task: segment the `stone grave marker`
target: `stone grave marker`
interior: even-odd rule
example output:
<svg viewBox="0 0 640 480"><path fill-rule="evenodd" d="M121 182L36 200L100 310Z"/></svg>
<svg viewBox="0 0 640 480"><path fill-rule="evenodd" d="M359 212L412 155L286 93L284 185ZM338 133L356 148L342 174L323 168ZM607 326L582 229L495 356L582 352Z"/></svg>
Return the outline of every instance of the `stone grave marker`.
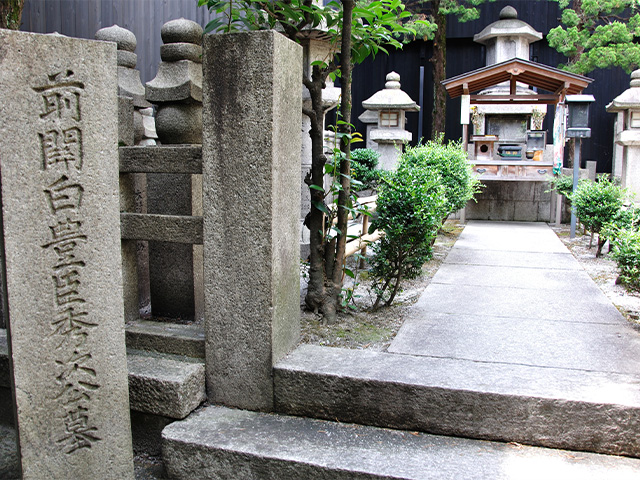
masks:
<svg viewBox="0 0 640 480"><path fill-rule="evenodd" d="M21 460L24 479L133 479L133 470L123 312L118 193L116 44L0 29L0 168L9 329L9 349L12 362Z"/></svg>

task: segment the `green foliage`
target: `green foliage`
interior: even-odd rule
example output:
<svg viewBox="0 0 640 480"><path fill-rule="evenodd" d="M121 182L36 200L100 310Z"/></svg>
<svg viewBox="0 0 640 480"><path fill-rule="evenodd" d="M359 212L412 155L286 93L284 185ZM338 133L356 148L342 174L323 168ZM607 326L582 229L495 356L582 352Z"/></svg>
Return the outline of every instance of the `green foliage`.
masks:
<svg viewBox="0 0 640 480"><path fill-rule="evenodd" d="M379 170L376 169L380 157L380 153L374 150L365 148L355 149L351 151L351 169L352 181L351 185L353 191L359 191L377 188L379 174Z"/></svg>
<svg viewBox="0 0 640 480"><path fill-rule="evenodd" d="M377 296L374 309L383 301L389 306L400 288L401 281L405 278L415 278L420 274L423 264L431 258L433 242L449 207L446 196L446 189L440 176L429 169L418 166L406 165L394 172L389 172L380 186L377 204L377 218L372 223L370 230L380 229L385 232L379 242L373 245L374 255L370 272L373 282L373 289Z"/></svg>
<svg viewBox="0 0 640 480"><path fill-rule="evenodd" d="M547 39L550 46L569 58L569 63L564 66L567 70L581 74L586 74L597 68L607 68L613 66L621 67L628 73L640 66L640 17L637 0L574 0L568 9L569 0L554 0L559 2L562 12L561 25L550 30Z"/></svg>
<svg viewBox="0 0 640 480"><path fill-rule="evenodd" d="M408 0L405 8L413 13L411 21L421 20L423 22L414 26L415 32L414 38L421 38L425 40L433 40L436 32L441 26L437 24L437 16L454 15L458 22L465 22L477 20L480 15L479 6L487 1L492 2L496 0L440 0L436 1L430 0ZM437 8L437 13L433 10Z"/></svg>
<svg viewBox="0 0 640 480"><path fill-rule="evenodd" d="M283 0L271 1L233 0L198 0L198 6L205 6L212 12L220 16L208 22L204 32L226 33L247 30L263 30L281 27L289 38L295 39L295 34L304 28L316 28L322 26L332 45L332 53L323 61L314 62L314 65L330 73L335 70L331 64L335 61L334 56L338 49L343 28L342 9L342 2L332 1L324 6L308 0ZM415 28L421 28L429 22L420 20L409 26L402 23L412 15L404 9L404 4L399 0L381 0L371 1L363 0L357 2L353 10L351 55L353 64L359 64L370 56L374 57L379 52L387 53L388 46L401 48L402 44L398 39L399 35L415 35Z"/></svg>
<svg viewBox="0 0 640 480"><path fill-rule="evenodd" d="M468 162L468 156L459 141L443 144L443 135L437 139L427 142L426 144L407 149L401 158L399 169L406 168L423 168L432 175L440 177L445 188L446 202L446 210L445 217L450 214L463 208L466 204L479 191L481 184L472 172L472 168Z"/></svg>
<svg viewBox="0 0 640 480"><path fill-rule="evenodd" d="M567 196L571 194L573 187L573 180L572 176L561 174L555 175L549 178L549 182L551 190L553 190L562 195Z"/></svg>
<svg viewBox="0 0 640 480"><path fill-rule="evenodd" d="M569 196L576 209L577 216L584 225L593 233L599 233L604 225L613 221L623 206L625 190L611 181L608 174L604 174L599 177L598 181L588 181L580 182L576 191Z"/></svg>
<svg viewBox="0 0 640 480"><path fill-rule="evenodd" d="M612 248L611 255L617 263L620 273L619 280L634 290L640 290L640 232L636 229L621 229L616 233L615 238L611 240Z"/></svg>

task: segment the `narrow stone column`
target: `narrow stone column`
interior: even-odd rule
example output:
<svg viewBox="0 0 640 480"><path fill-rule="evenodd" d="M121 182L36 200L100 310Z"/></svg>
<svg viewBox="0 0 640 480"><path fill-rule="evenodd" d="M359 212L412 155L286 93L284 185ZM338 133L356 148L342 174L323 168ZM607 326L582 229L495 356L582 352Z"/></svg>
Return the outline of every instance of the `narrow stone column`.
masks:
<svg viewBox="0 0 640 480"><path fill-rule="evenodd" d="M150 109L151 105L145 98L145 89L141 82L139 71L135 69L138 56L134 53L137 45L136 37L133 32L115 25L98 30L95 35L96 40L115 42L117 44L119 112L119 145L130 146L141 142L145 134L142 112ZM147 309L150 302L148 254L148 242L138 242L134 240L122 240L122 263L125 316L126 322L140 318L140 311ZM146 174L121 174L120 179L120 211L146 213Z"/></svg>
<svg viewBox="0 0 640 480"><path fill-rule="evenodd" d="M123 310L118 193L116 44L110 43L0 30L0 167L2 195L2 219L9 321L9 347L17 413L16 419L24 479L133 479L133 468Z"/></svg>
<svg viewBox="0 0 640 480"><path fill-rule="evenodd" d="M200 144L202 140L202 28L195 22L183 18L167 22L162 28L161 33L164 44L161 48L161 63L156 77L146 84L146 99L157 105L156 128L160 142L164 144ZM202 318L201 292L202 264L202 247L189 245L164 242L149 242L151 302L153 315L194 319ZM147 178L148 206L149 213L176 215L200 215L201 181L196 175L148 174ZM178 156L176 162L182 161Z"/></svg>
<svg viewBox="0 0 640 480"><path fill-rule="evenodd" d="M302 48L274 31L256 32L206 36L204 43L204 110L203 121L205 318L207 387L210 401L240 408L269 411L273 408L272 365L296 345L299 335L299 243L300 185Z"/></svg>

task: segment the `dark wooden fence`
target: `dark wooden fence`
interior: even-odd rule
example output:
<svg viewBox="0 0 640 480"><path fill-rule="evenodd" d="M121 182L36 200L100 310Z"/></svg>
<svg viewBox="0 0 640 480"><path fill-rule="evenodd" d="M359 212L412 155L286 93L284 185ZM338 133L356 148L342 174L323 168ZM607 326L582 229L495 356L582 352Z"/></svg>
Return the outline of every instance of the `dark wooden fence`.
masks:
<svg viewBox="0 0 640 480"><path fill-rule="evenodd" d="M162 43L160 32L163 24L170 20L183 17L196 22L204 27L211 17L206 8L197 6L197 0L25 0L21 30L39 33L51 33L55 31L68 36L93 39L97 30L116 24L131 31L136 35L138 43L136 51L138 58L138 66L143 84L155 77L160 58L160 47Z"/></svg>

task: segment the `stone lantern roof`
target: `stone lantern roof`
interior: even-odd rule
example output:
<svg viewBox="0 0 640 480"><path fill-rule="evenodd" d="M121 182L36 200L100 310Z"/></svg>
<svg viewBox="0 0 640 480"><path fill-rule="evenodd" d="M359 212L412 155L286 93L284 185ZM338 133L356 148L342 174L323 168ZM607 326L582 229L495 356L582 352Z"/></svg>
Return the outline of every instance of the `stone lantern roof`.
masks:
<svg viewBox="0 0 640 480"><path fill-rule="evenodd" d="M419 106L410 98L408 94L400 89L400 75L395 72L391 72L386 77L386 81L385 88L377 92L368 99L362 102L364 108L370 110L381 110L396 109L408 111L419 111Z"/></svg>
<svg viewBox="0 0 640 480"><path fill-rule="evenodd" d="M505 6L500 13L499 20L487 26L479 33L474 36L474 41L485 45L487 49L486 56L486 65L500 63L515 57L529 60L529 44L542 39L543 35L525 22L517 18L517 13L516 9L510 6Z"/></svg>
<svg viewBox="0 0 640 480"><path fill-rule="evenodd" d="M490 40L497 37L513 36L517 36L531 43L542 39L542 33L537 31L527 23L517 18L517 10L511 6L506 6L501 11L499 15L499 20L487 26L479 33L474 36L474 41L480 43L485 44Z"/></svg>
<svg viewBox="0 0 640 480"><path fill-rule="evenodd" d="M606 108L607 112L617 112L626 110L632 108L640 108L640 69L634 71L631 75L630 88L625 91L615 98Z"/></svg>

